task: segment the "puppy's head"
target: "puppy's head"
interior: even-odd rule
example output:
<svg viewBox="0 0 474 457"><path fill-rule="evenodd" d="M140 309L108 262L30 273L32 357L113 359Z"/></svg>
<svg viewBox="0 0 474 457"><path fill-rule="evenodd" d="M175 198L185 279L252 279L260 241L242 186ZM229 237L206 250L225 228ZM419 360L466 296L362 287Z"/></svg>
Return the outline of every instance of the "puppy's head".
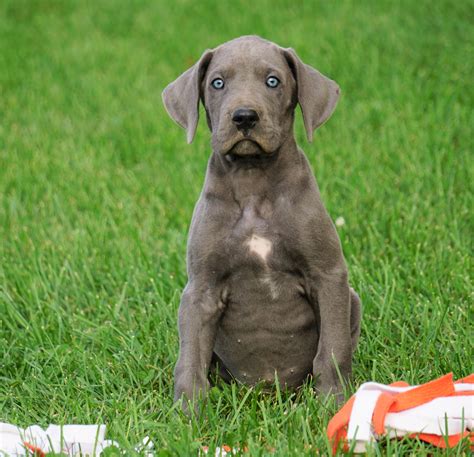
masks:
<svg viewBox="0 0 474 457"><path fill-rule="evenodd" d="M300 103L308 139L312 140L314 130L328 119L335 108L339 95L339 89L336 83L302 62L291 48L285 49L255 36L245 36L226 43L213 50L206 51L197 63L164 89L163 100L170 117L187 130L188 143L192 141L198 121L200 99L206 108L207 121L212 134L213 150L223 154L233 153L239 155L268 154L275 152L292 132L295 106Z"/></svg>

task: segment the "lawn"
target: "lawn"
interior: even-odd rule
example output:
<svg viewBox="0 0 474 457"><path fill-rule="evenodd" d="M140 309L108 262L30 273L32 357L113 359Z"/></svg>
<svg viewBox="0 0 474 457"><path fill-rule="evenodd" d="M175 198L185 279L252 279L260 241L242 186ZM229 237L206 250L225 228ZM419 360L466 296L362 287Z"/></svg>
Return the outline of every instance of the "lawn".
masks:
<svg viewBox="0 0 474 457"><path fill-rule="evenodd" d="M325 204L332 217L346 220L339 230L353 285L363 299L364 315L360 343L354 358L354 377L347 396L363 381L422 383L451 371L459 378L473 372L472 329L473 274L472 257L474 170L472 151L473 99L473 3L469 1L253 1L116 1L2 0L0 10L0 420L22 425L57 423L107 423L109 436L129 448L149 434L162 455L195 455L201 445L247 445L251 456L329 455L330 446L325 437L326 424L337 409L332 399L317 399L308 385L296 394L275 391L272 395L234 385L214 388L200 420L187 421L172 403L172 373L178 350L176 320L181 290L186 283L185 254L187 232L194 204L199 195L210 150L209 131L202 121L193 144L186 145L184 132L167 117L161 102L161 89L199 58L202 51L236 36L255 33L296 50L304 60L340 83L342 96L335 114L308 145L299 114L295 132L315 171ZM373 454L434 454L437 450L418 441L384 442ZM452 453L468 453L465 444Z"/></svg>

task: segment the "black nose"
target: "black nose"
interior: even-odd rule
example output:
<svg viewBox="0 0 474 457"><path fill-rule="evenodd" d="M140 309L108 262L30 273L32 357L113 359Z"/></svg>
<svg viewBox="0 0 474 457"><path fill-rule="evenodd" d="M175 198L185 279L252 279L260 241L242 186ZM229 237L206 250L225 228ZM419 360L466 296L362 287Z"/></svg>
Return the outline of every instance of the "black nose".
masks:
<svg viewBox="0 0 474 457"><path fill-rule="evenodd" d="M243 108L239 108L234 112L232 116L232 120L239 130L248 130L254 127L257 122L258 122L259 118L257 112L251 109Z"/></svg>

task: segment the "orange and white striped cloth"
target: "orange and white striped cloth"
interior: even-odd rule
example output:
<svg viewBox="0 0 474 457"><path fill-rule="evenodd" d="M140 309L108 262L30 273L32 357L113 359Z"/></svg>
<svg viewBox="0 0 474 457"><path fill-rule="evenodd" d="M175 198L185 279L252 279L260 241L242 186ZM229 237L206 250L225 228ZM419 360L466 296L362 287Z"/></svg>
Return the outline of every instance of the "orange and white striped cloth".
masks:
<svg viewBox="0 0 474 457"><path fill-rule="evenodd" d="M452 372L440 378L419 386L410 386L403 381L387 385L370 382L362 384L358 390L330 421L327 430L327 435L333 443L334 454L341 444L345 450L351 449L356 453L366 452L366 447L381 437L400 438L406 436L415 437L441 448L453 447L466 437L474 444L474 374L454 382Z"/></svg>

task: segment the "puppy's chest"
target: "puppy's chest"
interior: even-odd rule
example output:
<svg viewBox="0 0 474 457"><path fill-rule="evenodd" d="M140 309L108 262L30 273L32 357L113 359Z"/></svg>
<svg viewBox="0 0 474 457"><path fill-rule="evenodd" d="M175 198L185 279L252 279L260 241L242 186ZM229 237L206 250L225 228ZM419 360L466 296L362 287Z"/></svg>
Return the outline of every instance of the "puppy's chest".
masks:
<svg viewBox="0 0 474 457"><path fill-rule="evenodd" d="M281 307L283 311L290 305L299 300L304 293L302 286L302 262L298 261L298 249L295 242L297 235L287 224L291 224L291 215L284 211L278 211L274 207L262 205L247 205L234 218L230 218L225 237L221 240L225 245L224 268L230 300L235 309L243 310L252 309L257 303L261 307L264 302L273 307Z"/></svg>
<svg viewBox="0 0 474 457"><path fill-rule="evenodd" d="M291 249L291 238L286 231L277 214L269 204L263 204L259 206L249 205L244 207L238 217L232 221L226 242L228 255L234 271L240 268L249 268L256 272L260 271L266 274L273 270L279 270L288 264L288 253Z"/></svg>

